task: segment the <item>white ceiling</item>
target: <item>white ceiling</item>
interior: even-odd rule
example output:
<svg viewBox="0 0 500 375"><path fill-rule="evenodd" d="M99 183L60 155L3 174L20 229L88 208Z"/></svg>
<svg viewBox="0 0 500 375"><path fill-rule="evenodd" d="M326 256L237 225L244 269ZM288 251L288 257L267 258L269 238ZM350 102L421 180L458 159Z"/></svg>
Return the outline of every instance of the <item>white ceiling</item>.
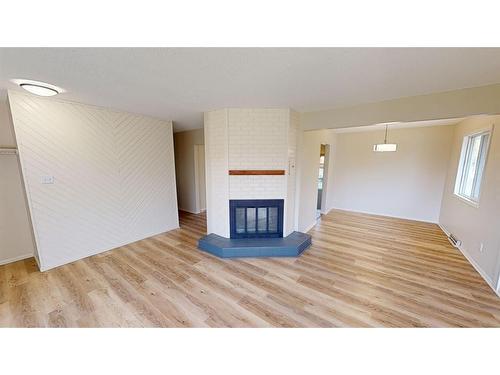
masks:
<svg viewBox="0 0 500 375"><path fill-rule="evenodd" d="M42 81L59 86L67 90L60 98L173 120L176 131L202 127L204 111L226 107L290 107L300 111L309 111L347 106L396 98L491 84L500 82L500 48L262 48L23 48L0 48L0 89L19 89L8 80L15 78L23 78Z"/></svg>

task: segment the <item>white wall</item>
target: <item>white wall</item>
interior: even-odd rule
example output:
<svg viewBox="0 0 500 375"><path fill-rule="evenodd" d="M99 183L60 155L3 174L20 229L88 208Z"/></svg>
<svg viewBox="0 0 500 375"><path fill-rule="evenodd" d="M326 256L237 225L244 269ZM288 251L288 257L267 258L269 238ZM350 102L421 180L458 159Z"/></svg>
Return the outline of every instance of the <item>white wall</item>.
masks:
<svg viewBox="0 0 500 375"><path fill-rule="evenodd" d="M298 229L298 225L296 219L297 179L297 163L298 147L300 128L300 114L290 109L290 122L288 128L288 153L286 181L286 202L284 216L284 235L287 235Z"/></svg>
<svg viewBox="0 0 500 375"><path fill-rule="evenodd" d="M497 283L500 271L500 136L499 132L500 122L500 116L481 116L467 119L457 125L455 130L440 216L440 224L446 231L455 234L462 242L461 250L492 287L498 287ZM457 198L453 193L463 139L467 135L483 129L490 128L493 124L495 127L491 140L480 193L479 207L472 206ZM480 251L480 242L484 245L483 252Z"/></svg>
<svg viewBox="0 0 500 375"><path fill-rule="evenodd" d="M205 149L204 145L195 145L194 149L195 171L194 169L195 177L195 187L196 203L197 211L206 211L206 188L205 165Z"/></svg>
<svg viewBox="0 0 500 375"><path fill-rule="evenodd" d="M8 263L13 261L30 257L34 255L34 246L31 227L29 220L27 207L21 177L18 159L16 155L0 155L0 264ZM6 95L0 94L0 147L15 147L16 144L14 139L8 107Z"/></svg>
<svg viewBox="0 0 500 375"><path fill-rule="evenodd" d="M189 212L198 213L196 201L197 199L195 187L195 171L194 148L195 145L204 145L204 133L203 129L198 129L196 130L174 133L175 162L178 205L180 210L181 209Z"/></svg>
<svg viewBox="0 0 500 375"><path fill-rule="evenodd" d="M229 237L230 233L229 226L229 209L228 205L229 197L228 154L228 118L227 109L212 111L204 113L205 154L206 191L207 202L207 232L217 234L224 237Z"/></svg>
<svg viewBox="0 0 500 375"><path fill-rule="evenodd" d="M446 126L419 127L404 129L389 129L388 138L389 143L397 143L398 151L381 153L372 151L373 145L384 140L384 130L371 130L337 134L336 144L332 151L333 173L329 182L330 208L334 208L437 223L438 221L451 146L454 126Z"/></svg>
<svg viewBox="0 0 500 375"><path fill-rule="evenodd" d="M151 118L76 103L66 102L13 92L9 92L9 97L22 168L42 271L178 227L177 203L176 199L172 123ZM54 184L41 184L42 176L54 176Z"/></svg>
<svg viewBox="0 0 500 375"><path fill-rule="evenodd" d="M320 150L321 144L333 145L335 142L335 133L331 130L319 130L315 131L301 131L299 137L299 158L297 164L298 171L297 172L297 180L296 216L299 231L306 232L316 224L316 211L318 192L318 177L320 157ZM330 159L328 163L329 167L327 173L329 179L332 172L333 164L330 151ZM328 196L324 206L328 207ZM328 186L333 186L330 182Z"/></svg>

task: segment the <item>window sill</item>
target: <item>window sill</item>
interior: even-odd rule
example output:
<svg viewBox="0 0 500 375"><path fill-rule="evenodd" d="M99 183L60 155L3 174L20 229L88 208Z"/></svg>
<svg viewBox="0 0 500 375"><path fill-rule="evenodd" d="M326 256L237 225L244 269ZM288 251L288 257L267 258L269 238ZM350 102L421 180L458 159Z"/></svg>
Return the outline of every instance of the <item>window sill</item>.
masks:
<svg viewBox="0 0 500 375"><path fill-rule="evenodd" d="M471 200L455 193L453 193L454 196L461 201L475 208L479 208L479 203Z"/></svg>

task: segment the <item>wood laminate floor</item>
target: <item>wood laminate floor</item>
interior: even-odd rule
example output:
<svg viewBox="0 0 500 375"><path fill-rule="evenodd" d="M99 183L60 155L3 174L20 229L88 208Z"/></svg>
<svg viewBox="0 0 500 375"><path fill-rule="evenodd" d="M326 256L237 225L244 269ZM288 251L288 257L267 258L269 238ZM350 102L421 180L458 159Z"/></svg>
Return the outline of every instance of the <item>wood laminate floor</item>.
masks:
<svg viewBox="0 0 500 375"><path fill-rule="evenodd" d="M307 327L466 327L500 326L500 300L461 254L449 244L438 225L342 211L333 211L321 219L320 223L309 232L313 237L313 246L299 258L282 258L223 260L196 250L197 239L206 232L205 215L180 214L181 228L57 268L43 273L39 272L33 258L0 267L0 326L7 327Z"/></svg>

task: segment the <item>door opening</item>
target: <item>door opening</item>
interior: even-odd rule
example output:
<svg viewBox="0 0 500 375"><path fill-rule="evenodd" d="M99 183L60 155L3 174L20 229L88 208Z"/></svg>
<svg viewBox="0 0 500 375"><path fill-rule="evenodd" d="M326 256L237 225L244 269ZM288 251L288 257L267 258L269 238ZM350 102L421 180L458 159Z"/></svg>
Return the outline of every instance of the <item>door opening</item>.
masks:
<svg viewBox="0 0 500 375"><path fill-rule="evenodd" d="M194 145L195 177L195 183L196 205L196 212L201 212L206 210L206 192L205 169L205 150L204 145Z"/></svg>
<svg viewBox="0 0 500 375"><path fill-rule="evenodd" d="M319 219L321 214L325 212L326 208L326 195L327 177L328 167L329 149L329 145L323 144L320 145L319 166L318 172L317 191L317 195L316 218Z"/></svg>

